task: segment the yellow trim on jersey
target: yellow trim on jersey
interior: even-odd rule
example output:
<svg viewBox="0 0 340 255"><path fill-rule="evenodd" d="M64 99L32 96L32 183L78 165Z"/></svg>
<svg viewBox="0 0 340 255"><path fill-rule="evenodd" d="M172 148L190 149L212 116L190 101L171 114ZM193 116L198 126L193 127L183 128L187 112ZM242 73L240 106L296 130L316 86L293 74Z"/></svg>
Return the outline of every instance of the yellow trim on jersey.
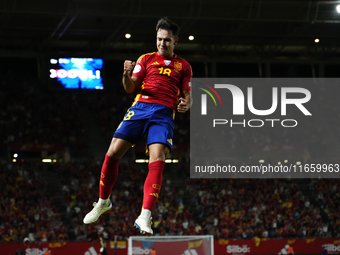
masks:
<svg viewBox="0 0 340 255"><path fill-rule="evenodd" d="M173 108L173 119L175 119L175 116L176 112Z"/></svg>
<svg viewBox="0 0 340 255"><path fill-rule="evenodd" d="M142 94L137 94L135 98L135 100L131 106L133 106L137 103L139 99Z"/></svg>
<svg viewBox="0 0 340 255"><path fill-rule="evenodd" d="M134 106L138 101L140 97L141 96L144 89L144 84L145 84L143 80L141 87L141 89L139 93L139 94L136 95L135 100L131 106Z"/></svg>
<svg viewBox="0 0 340 255"><path fill-rule="evenodd" d="M156 53L157 52L153 52L151 53L147 53L142 55L138 58L137 63L140 63L143 57L147 55L151 55Z"/></svg>

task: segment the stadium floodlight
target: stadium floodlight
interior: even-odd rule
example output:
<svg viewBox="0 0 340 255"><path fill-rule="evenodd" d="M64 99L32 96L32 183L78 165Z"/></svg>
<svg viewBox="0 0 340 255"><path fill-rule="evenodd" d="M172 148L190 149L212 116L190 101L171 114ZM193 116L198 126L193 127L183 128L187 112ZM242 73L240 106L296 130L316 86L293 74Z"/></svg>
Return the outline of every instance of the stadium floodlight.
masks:
<svg viewBox="0 0 340 255"><path fill-rule="evenodd" d="M150 236L152 237L144 236L130 236L128 240L128 255L139 254L150 254L152 250L155 250L157 254L195 255L214 255L214 240L213 235L194 235L192 236Z"/></svg>
<svg viewBox="0 0 340 255"><path fill-rule="evenodd" d="M149 163L149 160L147 159L137 159L136 158L135 163Z"/></svg>
<svg viewBox="0 0 340 255"><path fill-rule="evenodd" d="M135 159L135 163L149 163L149 159ZM165 163L179 163L179 160L177 159L167 159L166 158Z"/></svg>
<svg viewBox="0 0 340 255"><path fill-rule="evenodd" d="M337 5L336 8L337 12L340 13L340 5Z"/></svg>

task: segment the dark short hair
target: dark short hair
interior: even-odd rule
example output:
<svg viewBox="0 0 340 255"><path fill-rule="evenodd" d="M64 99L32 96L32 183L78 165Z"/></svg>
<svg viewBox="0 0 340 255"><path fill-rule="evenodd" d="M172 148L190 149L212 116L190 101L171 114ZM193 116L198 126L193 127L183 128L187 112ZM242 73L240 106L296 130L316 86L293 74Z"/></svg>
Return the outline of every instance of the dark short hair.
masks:
<svg viewBox="0 0 340 255"><path fill-rule="evenodd" d="M180 27L175 23L166 17L162 17L157 23L156 28L156 32L160 29L164 29L168 31L171 31L174 37L178 38L179 34Z"/></svg>

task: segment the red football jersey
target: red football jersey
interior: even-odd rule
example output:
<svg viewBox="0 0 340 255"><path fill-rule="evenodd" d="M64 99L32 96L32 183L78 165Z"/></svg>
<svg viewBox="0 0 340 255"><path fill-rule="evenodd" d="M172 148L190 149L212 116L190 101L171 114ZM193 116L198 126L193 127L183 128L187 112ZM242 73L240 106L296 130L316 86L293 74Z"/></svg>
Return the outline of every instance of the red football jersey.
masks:
<svg viewBox="0 0 340 255"><path fill-rule="evenodd" d="M175 54L172 58L164 57L157 52L145 54L138 59L132 75L140 79L141 80L141 84L134 102L142 102L157 103L175 109L178 103L178 99L181 95L181 91L191 91L191 85L192 71L189 63Z"/></svg>

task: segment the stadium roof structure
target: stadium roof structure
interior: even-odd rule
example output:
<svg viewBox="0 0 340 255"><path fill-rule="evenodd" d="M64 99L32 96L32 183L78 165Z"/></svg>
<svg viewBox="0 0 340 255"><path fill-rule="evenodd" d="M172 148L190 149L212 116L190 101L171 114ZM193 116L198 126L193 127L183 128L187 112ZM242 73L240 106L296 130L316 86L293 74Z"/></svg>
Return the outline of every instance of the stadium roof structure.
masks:
<svg viewBox="0 0 340 255"><path fill-rule="evenodd" d="M0 2L0 56L24 56L44 54L51 52L62 52L102 54L109 58L123 59L127 55L135 55L156 50L155 43L155 26L158 19L164 16L169 17L181 26L180 37L180 43L175 50L182 55L191 58L213 58L226 59L244 57L248 59L266 58L335 59L340 59L340 14L335 10L340 1L273 0L174 0L170 2L151 0L61 0L57 1L39 0L5 0ZM125 39L126 32L132 35L130 39ZM196 37L193 41L188 40L189 35ZM317 37L321 41L318 43L313 42Z"/></svg>

